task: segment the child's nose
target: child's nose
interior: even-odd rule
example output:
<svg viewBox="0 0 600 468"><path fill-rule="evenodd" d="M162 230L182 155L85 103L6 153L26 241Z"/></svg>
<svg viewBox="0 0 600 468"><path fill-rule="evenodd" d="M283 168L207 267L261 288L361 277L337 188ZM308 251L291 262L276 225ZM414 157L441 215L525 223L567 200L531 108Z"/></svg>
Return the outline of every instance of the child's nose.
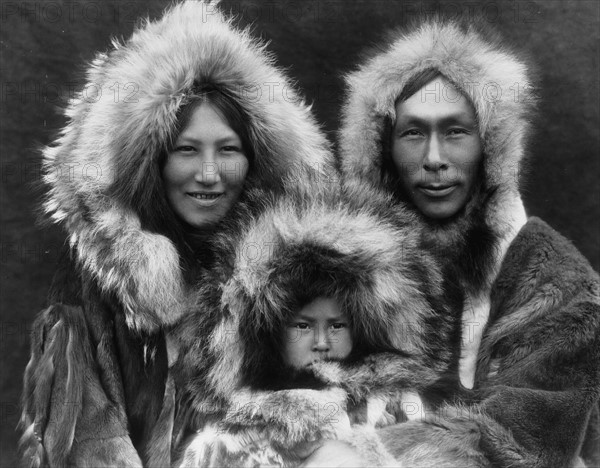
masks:
<svg viewBox="0 0 600 468"><path fill-rule="evenodd" d="M322 352L326 352L330 350L329 337L326 330L321 330L317 329L314 339L313 347L313 351Z"/></svg>

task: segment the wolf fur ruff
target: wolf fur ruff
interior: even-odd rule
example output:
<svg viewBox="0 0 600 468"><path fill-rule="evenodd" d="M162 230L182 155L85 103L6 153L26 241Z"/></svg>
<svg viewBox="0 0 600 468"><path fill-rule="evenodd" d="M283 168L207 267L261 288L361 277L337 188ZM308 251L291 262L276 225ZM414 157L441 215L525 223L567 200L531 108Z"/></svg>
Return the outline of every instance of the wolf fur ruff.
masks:
<svg viewBox="0 0 600 468"><path fill-rule="evenodd" d="M186 450L181 466L196 466L219 451L220 444L234 458L248 448L238 443L251 435L273 442L285 451L314 437L344 440L359 448L371 464L384 465L393 460L378 441L373 429L383 415L373 414L372 426L355 431L346 424L336 425L326 418L313 416L315 407L327 414L333 406L346 409L348 399L362 401L375 397L384 402L400 400L406 389L422 390L435 383L450 366L456 355L451 341L458 319L440 299L446 299L440 268L432 256L419 247L420 231L415 226L415 214L393 200L392 195L358 184L349 183L340 191L337 185L319 185L308 193L300 189L287 192L286 196L269 200L267 208L234 237L231 230L214 240L231 256L232 273L224 274L220 285L205 283L202 312L186 316L174 331L182 349L175 367L182 390L181 396L189 410L187 424L200 434ZM335 295L350 318L355 342L388 342L401 353L381 352L367 355L352 363L330 362L315 363L309 371L317 379L304 388L263 386L253 378L273 362L265 353L274 352L265 345L265 337L274 335L289 314L303 277L313 278L316 269L333 277ZM276 380L289 378L268 367ZM219 425L230 429L212 434ZM376 444L379 450L368 452Z"/></svg>
<svg viewBox="0 0 600 468"><path fill-rule="evenodd" d="M296 167L309 166L318 172L328 170L329 147L310 112L289 81L275 65L273 56L266 50L266 45L251 37L249 31L236 29L229 18L220 13L214 2L188 1L171 7L159 20L144 22L124 44L114 40L112 51L98 54L87 71L87 83L65 111L68 122L56 141L44 149L45 182L50 186L44 207L53 222L63 224L70 237L70 243L83 267L94 276L103 291L114 293L124 306L128 326L134 329L152 330L175 322L186 307L186 290L180 270L178 253L173 243L164 236L143 230L135 207L121 201L111 191L117 179L124 179L133 186L156 181L157 158L175 132L177 114L194 84L209 84L225 91L234 98L250 117L250 140L256 154L247 184L261 183L265 187L278 186L280 180ZM115 86L119 86L119 99L115 94Z"/></svg>
<svg viewBox="0 0 600 468"><path fill-rule="evenodd" d="M246 227L240 237L231 236L220 240L224 252L233 252L233 273L225 275L220 286L205 286L201 302L206 305L202 314L189 315L178 328L178 339L186 350L180 358L189 373L182 381L198 408L204 405L203 397L227 400L232 390L244 386L243 376L263 366L266 359L260 346L261 332L274 333L294 295L294 280L319 269L333 276L338 297L343 301L347 312L361 336L355 339L373 343L388 342L397 350L418 356L421 363L441 372L451 359L452 351L446 341L455 321L440 298L444 296L441 272L436 261L418 246L419 230L414 228L414 215L398 204L389 195L357 185L340 192L337 187L320 185L321 192L308 196L300 191L276 200ZM208 336L208 342L198 343L197 336Z"/></svg>

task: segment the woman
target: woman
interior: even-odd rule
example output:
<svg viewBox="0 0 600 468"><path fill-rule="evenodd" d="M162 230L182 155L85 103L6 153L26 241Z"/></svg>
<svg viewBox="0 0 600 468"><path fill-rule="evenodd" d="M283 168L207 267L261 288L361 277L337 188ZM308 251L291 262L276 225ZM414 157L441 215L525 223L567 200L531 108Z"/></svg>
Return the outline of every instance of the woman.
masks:
<svg viewBox="0 0 600 468"><path fill-rule="evenodd" d="M44 208L54 221L65 225L70 241L70 255L55 279L48 308L40 314L33 327L31 353L24 380L21 444L27 464L57 466L169 466L176 395L169 369L177 354L177 343L167 337L170 329L194 304L198 277L215 265L208 241L220 231L239 229L262 209L263 201L282 192L284 178L296 185L315 183L331 169L329 147L309 112L263 46L206 3L194 1L175 6L157 21L144 23L125 44L116 44L108 54L99 54L87 74L88 83L66 111L69 122L58 140L44 151L49 194ZM285 95L271 94L268 87L273 82L284 84ZM122 92L115 95L115 84Z"/></svg>
<svg viewBox="0 0 600 468"><path fill-rule="evenodd" d="M459 373L461 387L473 389L477 403L429 415L422 421L415 421L380 430L381 439L398 460L416 466L428 465L430 453L446 451L449 466L572 466L598 462L598 399L600 392L600 305L598 276L574 246L538 218L527 218L519 192L519 176L534 102L525 63L494 38L489 39L475 28L432 20L396 37L389 46L347 77L348 98L344 108L340 143L344 179L359 181L394 193L397 199L408 203L424 228L423 247L436 251L465 293Z"/></svg>

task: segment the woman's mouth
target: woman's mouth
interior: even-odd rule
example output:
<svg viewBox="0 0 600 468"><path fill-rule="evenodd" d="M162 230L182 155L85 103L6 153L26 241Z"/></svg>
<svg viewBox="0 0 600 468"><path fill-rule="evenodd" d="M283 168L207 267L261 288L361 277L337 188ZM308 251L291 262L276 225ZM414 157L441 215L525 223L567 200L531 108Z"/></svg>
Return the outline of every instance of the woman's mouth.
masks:
<svg viewBox="0 0 600 468"><path fill-rule="evenodd" d="M450 184L452 185L444 184L428 184L426 185L419 185L418 189L426 195L430 197L437 198L445 197L454 191L458 186L457 184Z"/></svg>
<svg viewBox="0 0 600 468"><path fill-rule="evenodd" d="M210 206L216 204L224 194L222 193L217 193L195 192L190 192L186 195L190 197L197 203L202 206Z"/></svg>

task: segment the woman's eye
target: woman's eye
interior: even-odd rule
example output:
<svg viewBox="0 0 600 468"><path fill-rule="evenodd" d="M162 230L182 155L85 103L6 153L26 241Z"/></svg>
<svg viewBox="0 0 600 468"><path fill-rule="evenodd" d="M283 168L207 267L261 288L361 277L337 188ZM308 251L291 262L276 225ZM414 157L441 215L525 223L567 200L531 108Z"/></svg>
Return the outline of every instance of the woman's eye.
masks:
<svg viewBox="0 0 600 468"><path fill-rule="evenodd" d="M447 134L451 136L459 135L468 134L468 132L466 129L462 128L452 128L448 130Z"/></svg>
<svg viewBox="0 0 600 468"><path fill-rule="evenodd" d="M297 328L302 330L306 330L310 328L308 323L296 323L292 326L295 328Z"/></svg>
<svg viewBox="0 0 600 468"><path fill-rule="evenodd" d="M335 330L339 330L347 327L347 324L342 322L338 323L334 323L330 326Z"/></svg>

